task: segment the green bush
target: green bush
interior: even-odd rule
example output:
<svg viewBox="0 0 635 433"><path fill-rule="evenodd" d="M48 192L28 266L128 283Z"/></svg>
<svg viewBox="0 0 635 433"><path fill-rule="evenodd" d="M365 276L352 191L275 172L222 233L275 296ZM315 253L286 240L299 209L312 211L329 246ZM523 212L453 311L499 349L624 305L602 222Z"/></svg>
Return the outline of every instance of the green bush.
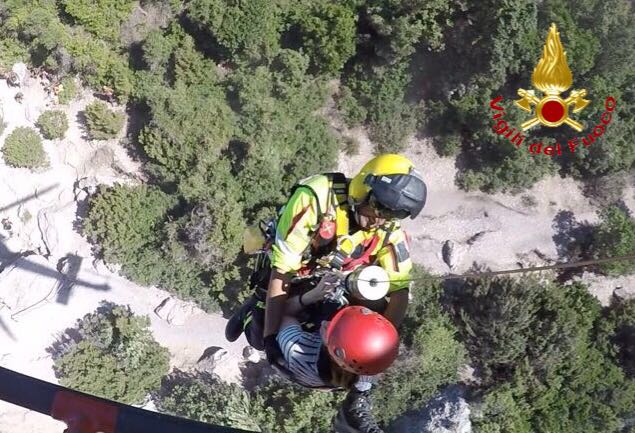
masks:
<svg viewBox="0 0 635 433"><path fill-rule="evenodd" d="M630 299L619 302L615 302L609 309L604 328L600 331L600 335L606 339L604 343L607 343L606 352L614 357L623 368L625 372L631 379L635 379L635 299Z"/></svg>
<svg viewBox="0 0 635 433"><path fill-rule="evenodd" d="M260 421L258 417L258 408L265 413L273 414L273 408L264 408L260 400L254 398L246 391L237 385L225 383L216 376L202 376L198 377L177 372L164 379L161 391L156 397L157 406L161 411L178 416L205 422L210 424L256 432L262 432Z"/></svg>
<svg viewBox="0 0 635 433"><path fill-rule="evenodd" d="M147 317L135 316L129 307L107 303L103 303L94 313L88 314L78 322L75 329L79 335L79 341L69 338L58 342L55 357L55 371L62 385L88 393L128 404L141 404L148 393L157 389L163 376L169 371L169 352L155 341L149 329L150 321Z"/></svg>
<svg viewBox="0 0 635 433"><path fill-rule="evenodd" d="M28 127L18 127L11 132L5 139L2 151L6 164L15 167L35 168L48 166L48 161L42 145L42 140L38 133L33 129Z"/></svg>
<svg viewBox="0 0 635 433"><path fill-rule="evenodd" d="M545 433L578 431L593 432L619 432L620 420L631 412L635 401L635 382L627 378L614 359L615 352L607 342L615 333L616 326L609 324L601 313L599 302L588 293L588 289L579 283L560 287L551 284L542 285L532 280L515 281L503 279L469 283L456 295L462 298L459 312L462 331L474 362L484 378L491 378L484 383L485 395L480 408L474 412L475 429L479 432L495 432L512 431Z"/></svg>
<svg viewBox="0 0 635 433"><path fill-rule="evenodd" d="M282 27L282 11L281 2L273 2L266 0L255 0L247 2L229 2L222 0L193 0L187 4L186 15L205 30L209 32L227 52L237 58L243 54L252 59L269 58L273 57L279 48L279 40Z"/></svg>
<svg viewBox="0 0 635 433"><path fill-rule="evenodd" d="M303 388L283 382L280 378L273 379L251 391L246 391L234 384L224 383L216 377L207 375L196 377L184 375L176 375L165 380L163 388L156 398L158 407L163 411L177 415L218 425L266 433L299 433L303 432L320 433L331 433L332 420L344 395L343 393L325 393Z"/></svg>
<svg viewBox="0 0 635 433"><path fill-rule="evenodd" d="M338 109L342 114L347 126L350 127L355 127L361 125L365 120L367 116L367 109L358 103L349 87L345 86L342 86L336 100Z"/></svg>
<svg viewBox="0 0 635 433"><path fill-rule="evenodd" d="M449 157L454 157L460 152L462 139L459 133L455 133L435 138L434 143L435 148L437 152L440 156Z"/></svg>
<svg viewBox="0 0 635 433"><path fill-rule="evenodd" d="M413 275L416 281L410 289L411 298L405 319L399 330L403 346L399 358L392 367L383 374L373 392L375 418L386 424L407 411L419 409L444 386L458 381L458 371L467 361L467 353L462 343L458 340L457 329L441 306L442 289L437 279L416 265Z"/></svg>
<svg viewBox="0 0 635 433"><path fill-rule="evenodd" d="M66 114L62 111L54 110L44 112L40 115L36 123L36 125L40 130L43 137L47 139L62 139L68 129L68 120Z"/></svg>
<svg viewBox="0 0 635 433"><path fill-rule="evenodd" d="M254 391L255 396L262 402L262 406L259 410L265 413L259 417L263 432L272 433L276 432L287 433L313 432L318 433L332 433L332 420L340 406L345 396L345 392L319 392L290 384L279 379L274 379ZM276 408L275 412L264 412L269 408Z"/></svg>
<svg viewBox="0 0 635 433"><path fill-rule="evenodd" d="M381 74L372 74L363 65L358 65L355 76L348 79L347 84L351 89L356 98L368 111L367 117L370 138L376 143L377 151L381 153L398 153L403 150L406 138L414 131L416 123L413 107L405 101L405 95L406 87L410 81L411 77L407 69L408 63L404 63L384 69Z"/></svg>
<svg viewBox="0 0 635 433"><path fill-rule="evenodd" d="M572 344L578 334L591 328L594 316L600 307L582 285L571 285L565 290L554 285L541 283L534 279L525 278L521 281L507 278L466 281L454 300L462 333L473 363L478 367L485 384L511 379L516 368L526 360L530 363L536 374L546 375L563 359L570 355Z"/></svg>
<svg viewBox="0 0 635 433"><path fill-rule="evenodd" d="M140 261L144 256L139 254L144 250L156 251L161 241L160 229L169 209L176 205L176 199L164 193L155 187L139 186L131 187L118 184L112 187L101 186L97 194L90 199L88 213L84 222L84 234L99 245L104 258L108 262L121 264L124 270L131 268L142 268Z"/></svg>
<svg viewBox="0 0 635 433"><path fill-rule="evenodd" d="M75 21L99 38L114 41L118 40L121 22L128 17L132 10L134 2L129 0L62 0L62 4L66 13L73 17Z"/></svg>
<svg viewBox="0 0 635 433"><path fill-rule="evenodd" d="M600 212L600 223L594 230L591 251L592 255L596 258L602 258L633 254L635 251L635 220L630 216L628 212L616 206L612 206L604 209ZM635 269L635 263L631 260L623 260L606 263L599 265L601 270L610 275L620 275L632 273Z"/></svg>
<svg viewBox="0 0 635 433"><path fill-rule="evenodd" d="M304 49L312 60L312 64L316 70L332 75L339 74L346 61L355 53L356 25L356 16L353 10L346 5L328 1L310 2L307 7L299 7L296 16Z"/></svg>
<svg viewBox="0 0 635 433"><path fill-rule="evenodd" d="M445 385L454 383L458 381L458 371L466 362L466 353L462 344L457 341L455 334L456 330L447 318L434 321L430 321L417 330L413 346L401 354L399 360L382 376L373 393L374 403L374 415L379 422L388 423L409 410L419 409Z"/></svg>
<svg viewBox="0 0 635 433"><path fill-rule="evenodd" d="M60 83L62 87L58 95L58 100L60 104L67 104L77 97L78 91L77 86L73 77L64 77Z"/></svg>
<svg viewBox="0 0 635 433"><path fill-rule="evenodd" d="M108 139L115 138L123 126L124 120L124 115L120 113L116 113L109 109L105 103L99 101L95 101L87 106L84 113L85 114L87 131L91 139L103 140Z"/></svg>

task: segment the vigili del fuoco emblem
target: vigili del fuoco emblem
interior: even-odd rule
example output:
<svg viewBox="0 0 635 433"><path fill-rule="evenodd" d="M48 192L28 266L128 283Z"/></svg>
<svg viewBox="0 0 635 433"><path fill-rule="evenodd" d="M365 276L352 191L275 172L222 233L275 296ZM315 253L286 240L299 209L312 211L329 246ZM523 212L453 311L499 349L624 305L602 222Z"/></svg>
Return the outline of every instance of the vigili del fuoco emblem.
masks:
<svg viewBox="0 0 635 433"><path fill-rule="evenodd" d="M566 55L555 24L552 24L545 43L542 57L532 73L532 86L546 94L540 99L533 90L518 89L518 94L522 98L515 101L515 105L531 114L533 105L535 105L535 117L521 124L522 129L526 130L539 124L549 127L557 127L566 124L579 132L583 129L582 124L569 117L569 110L572 105L572 112L577 113L584 109L591 101L584 99L587 93L585 89L573 90L567 98L563 99L560 95L572 86L573 77L567 63Z"/></svg>

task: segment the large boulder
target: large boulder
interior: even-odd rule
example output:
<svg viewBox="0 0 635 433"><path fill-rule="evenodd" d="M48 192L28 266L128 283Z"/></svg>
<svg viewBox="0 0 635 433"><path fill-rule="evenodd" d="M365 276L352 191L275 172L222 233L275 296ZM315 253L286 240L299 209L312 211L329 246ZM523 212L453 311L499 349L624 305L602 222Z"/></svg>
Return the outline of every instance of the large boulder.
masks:
<svg viewBox="0 0 635 433"><path fill-rule="evenodd" d="M472 433L472 428L470 418L470 409L468 404L464 398L464 388L458 385L453 385L446 388L435 398L429 401L427 405L419 411L405 415L392 423L386 431L389 433Z"/></svg>

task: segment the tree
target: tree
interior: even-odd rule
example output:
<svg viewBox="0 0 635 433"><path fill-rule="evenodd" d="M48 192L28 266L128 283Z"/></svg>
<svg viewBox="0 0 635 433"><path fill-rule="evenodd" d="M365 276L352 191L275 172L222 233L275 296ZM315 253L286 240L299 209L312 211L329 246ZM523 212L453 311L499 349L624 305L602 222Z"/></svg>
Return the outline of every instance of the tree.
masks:
<svg viewBox="0 0 635 433"><path fill-rule="evenodd" d="M68 129L68 119L65 113L59 110L50 110L52 111L47 111L41 114L36 123L43 137L47 139L62 139Z"/></svg>
<svg viewBox="0 0 635 433"><path fill-rule="evenodd" d="M27 127L18 127L13 130L5 139L2 151L5 161L9 165L14 167L35 168L48 166L48 161L42 145L42 141L40 136L34 129Z"/></svg>
<svg viewBox="0 0 635 433"><path fill-rule="evenodd" d="M536 375L544 377L563 359L570 355L573 343L581 332L588 332L599 310L597 302L587 292L585 287L579 284L569 286L564 290L552 284L544 284L534 279L525 278L521 281L508 278L467 281L454 300L461 330L473 363L478 366L485 385L511 379L517 367L527 360Z"/></svg>
<svg viewBox="0 0 635 433"><path fill-rule="evenodd" d="M283 2L262 0L255 0L247 2L241 2L233 0L193 0L187 6L186 13L189 18L199 25L200 29L211 34L223 49L227 50L227 56L236 59L243 55L251 59L271 58L279 48L280 31L282 26L282 8Z"/></svg>
<svg viewBox="0 0 635 433"><path fill-rule="evenodd" d="M266 433L280 432L285 433L313 432L318 433L328 433L332 431L332 420L343 397L343 393L330 393L318 392L286 383L278 378L272 378L267 382L251 391L246 391L235 385L225 383L214 376L196 376L177 374L165 380L162 392L157 395L157 403L160 409L178 415L219 425Z"/></svg>
<svg viewBox="0 0 635 433"><path fill-rule="evenodd" d="M280 379L272 379L267 383L255 389L254 393L262 400L262 408L279 408L273 412L261 417L261 425L264 432L280 432L284 433L303 432L328 433L332 432L332 420L345 396L344 392L318 392L285 382Z"/></svg>
<svg viewBox="0 0 635 433"><path fill-rule="evenodd" d="M632 254L635 250L635 222L628 212L617 206L611 206L600 211L600 223L594 230L592 244L590 249L592 255L596 258L604 258ZM635 270L635 263L627 260L604 263L599 265L601 270L606 273L612 275L619 275L631 273Z"/></svg>
<svg viewBox="0 0 635 433"><path fill-rule="evenodd" d="M454 383L458 381L458 370L466 363L466 353L464 347L456 338L456 329L446 317L426 323L417 330L412 347L401 352L400 358L386 371L373 391L375 417L379 422L388 423L409 410L419 409L445 385Z"/></svg>
<svg viewBox="0 0 635 433"><path fill-rule="evenodd" d="M57 342L52 349L55 361L55 370L61 384L90 394L116 400L126 404L141 404L149 392L157 389L163 376L169 371L169 352L154 340L148 327L151 323L147 317L135 316L129 307L104 302L95 312L85 315L76 325L77 336L72 338L70 333Z"/></svg>
<svg viewBox="0 0 635 433"><path fill-rule="evenodd" d="M312 65L315 70L334 75L338 74L346 62L355 52L356 26L357 17L354 11L347 5L327 0L323 0L299 5L294 13L299 30L302 46L312 60Z"/></svg>
<svg viewBox="0 0 635 433"><path fill-rule="evenodd" d="M248 392L237 385L225 383L216 376L208 375L194 376L177 371L164 379L162 388L155 398L159 409L163 412L216 425L257 432L262 432L259 416L259 410L271 416L273 408L262 406L262 401L253 398Z"/></svg>
<svg viewBox="0 0 635 433"><path fill-rule="evenodd" d="M65 12L74 18L76 22L98 37L104 39L115 42L119 38L121 22L128 17L132 10L134 2L127 0L62 0L62 2Z"/></svg>
<svg viewBox="0 0 635 433"><path fill-rule="evenodd" d="M369 136L376 144L378 152L391 153L397 153L404 148L406 137L414 131L416 119L411 106L405 100L405 92L411 78L407 69L409 64L405 62L395 66L387 67L379 73L374 73L361 64L356 65L355 75L351 75L346 82L361 105L367 108L367 119L369 126Z"/></svg>
<svg viewBox="0 0 635 433"><path fill-rule="evenodd" d="M123 126L124 120L124 115L120 113L116 113L109 109L105 103L97 101L88 105L85 110L86 126L89 136L93 139L102 140L115 138Z"/></svg>
<svg viewBox="0 0 635 433"><path fill-rule="evenodd" d="M139 186L132 187L118 184L112 187L101 186L95 196L90 199L88 213L84 222L84 234L98 244L105 260L112 263L118 263L122 265L124 272L135 272L144 270L142 259L148 256L141 254L143 250L156 251L159 247L161 240L160 230L168 210L176 205L176 199L164 193L155 187ZM154 268L154 272L160 271ZM153 270L149 268L146 272Z"/></svg>

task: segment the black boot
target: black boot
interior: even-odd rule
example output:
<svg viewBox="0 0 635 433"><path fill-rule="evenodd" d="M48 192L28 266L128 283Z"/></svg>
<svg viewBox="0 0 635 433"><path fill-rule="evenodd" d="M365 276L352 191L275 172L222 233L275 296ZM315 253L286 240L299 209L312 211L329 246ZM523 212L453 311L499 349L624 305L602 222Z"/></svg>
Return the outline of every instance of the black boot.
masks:
<svg viewBox="0 0 635 433"><path fill-rule="evenodd" d="M348 394L336 416L334 422L334 429L336 433L385 433L377 424L371 414L371 408L370 391L358 391L353 389Z"/></svg>
<svg viewBox="0 0 635 433"><path fill-rule="evenodd" d="M247 318L248 314L255 306L258 301L254 296L251 296L229 320L226 325L225 332L225 337L229 342L233 342L237 340L243 332L245 323L245 319Z"/></svg>

